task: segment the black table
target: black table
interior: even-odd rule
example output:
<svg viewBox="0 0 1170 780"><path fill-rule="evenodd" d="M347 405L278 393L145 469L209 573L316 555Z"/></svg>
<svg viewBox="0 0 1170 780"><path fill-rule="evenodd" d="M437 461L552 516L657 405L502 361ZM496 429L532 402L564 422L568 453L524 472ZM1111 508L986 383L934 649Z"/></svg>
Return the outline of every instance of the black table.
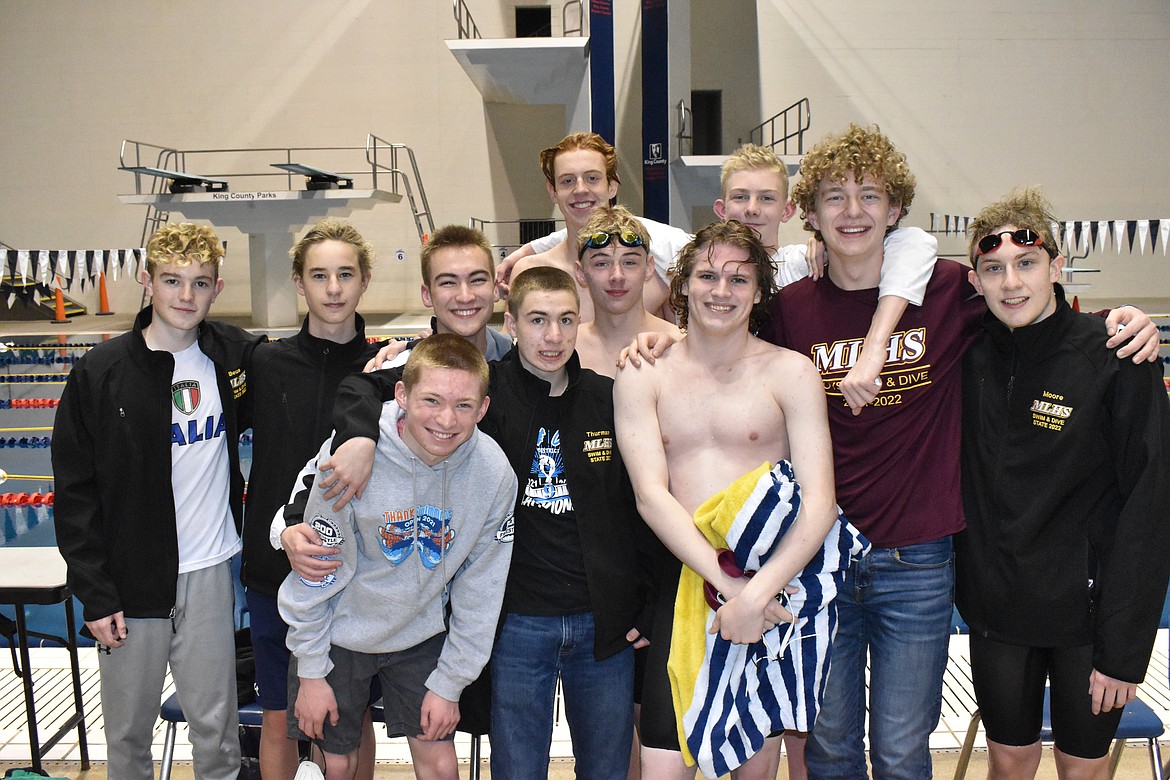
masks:
<svg viewBox="0 0 1170 780"><path fill-rule="evenodd" d="M33 770L40 773L44 754L73 728L77 727L82 769L90 767L85 722L72 595L66 585L66 564L55 547L0 547L0 604L14 604L17 644L14 651L19 653L20 661L14 670L23 680L27 722ZM65 603L66 635L62 637L37 634L67 647L70 657L75 710L52 736L41 743L37 725L32 671L29 654L29 633L24 612L25 605L49 605Z"/></svg>

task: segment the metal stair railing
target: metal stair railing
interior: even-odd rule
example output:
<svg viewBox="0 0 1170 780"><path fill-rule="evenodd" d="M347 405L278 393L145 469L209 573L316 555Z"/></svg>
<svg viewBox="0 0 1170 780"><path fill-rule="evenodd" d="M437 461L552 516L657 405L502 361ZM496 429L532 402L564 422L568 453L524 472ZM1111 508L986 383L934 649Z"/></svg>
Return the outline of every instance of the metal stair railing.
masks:
<svg viewBox="0 0 1170 780"><path fill-rule="evenodd" d="M584 24L584 12L582 0L568 0L562 8L562 33L563 37L568 37L572 35L579 37L583 34ZM568 20L568 10L574 6L577 8L577 21L575 27L570 28Z"/></svg>
<svg viewBox="0 0 1170 780"><path fill-rule="evenodd" d="M412 149L402 144L396 144L388 142L371 133L367 137L366 148L366 160L371 166L374 187L377 188L379 171L383 171L391 176L391 191L398 194L398 182L401 182L421 241L435 230L434 224L414 153ZM411 177L399 167L399 150L404 151L414 182L414 188L411 184ZM389 153L390 160L388 166L378 160L380 150ZM421 211L415 198L415 187L422 206ZM423 217L426 221L427 229L423 229Z"/></svg>
<svg viewBox="0 0 1170 780"><path fill-rule="evenodd" d="M181 152L175 149L155 145L149 143L124 139L121 144L119 159L119 167L141 167L145 165L181 171L185 171L185 161ZM139 246L145 246L147 240L158 227L169 222L169 212L163 212L152 206L148 206ZM151 194L161 194L166 181L156 177L152 178ZM141 192L141 174L135 173L135 192ZM153 160L144 158L143 151L154 150ZM126 157L131 151L134 159Z"/></svg>
<svg viewBox="0 0 1170 780"><path fill-rule="evenodd" d="M693 132L691 128L693 116L691 111L686 105L684 99L680 99L677 106L678 115L677 120L679 130L677 134L678 146L678 156L681 157L693 150ZM687 152L684 152L684 141L689 144Z"/></svg>
<svg viewBox="0 0 1170 780"><path fill-rule="evenodd" d="M804 135L809 129L811 122L811 109L809 100L806 96L774 115L749 132L749 140L762 146L768 147L780 154L804 154ZM789 142L795 139L795 152L790 151ZM777 129L778 124L781 128L778 136ZM782 149L776 149L782 145Z"/></svg>
<svg viewBox="0 0 1170 780"><path fill-rule="evenodd" d="M481 35L464 0L453 0L453 13L457 26L459 39L481 39Z"/></svg>

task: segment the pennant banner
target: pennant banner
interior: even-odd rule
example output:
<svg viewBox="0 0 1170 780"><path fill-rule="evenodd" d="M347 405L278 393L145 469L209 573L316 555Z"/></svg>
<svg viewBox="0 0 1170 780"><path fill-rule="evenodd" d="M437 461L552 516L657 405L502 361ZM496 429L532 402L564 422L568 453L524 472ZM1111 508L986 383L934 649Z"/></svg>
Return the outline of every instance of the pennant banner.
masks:
<svg viewBox="0 0 1170 780"><path fill-rule="evenodd" d="M74 282L80 283L83 291L87 281L91 286L96 284L99 272L111 276L115 282L127 264L131 264L130 274L132 278L137 275L138 269L145 260L145 248L72 250L19 250L0 246L0 266L11 280L19 278L47 285L51 284L54 276L59 277L63 288L69 290Z"/></svg>
<svg viewBox="0 0 1170 780"><path fill-rule="evenodd" d="M1113 251L1119 254L1126 248L1130 253L1145 254L1148 246L1151 253L1156 253L1160 247L1165 257L1170 251L1170 217L1158 219L1081 220L1053 222L1049 229L1057 249L1067 256L1087 255L1094 251L1106 252L1112 243ZM931 212L929 233L936 234L965 236L974 218L969 216L943 214Z"/></svg>

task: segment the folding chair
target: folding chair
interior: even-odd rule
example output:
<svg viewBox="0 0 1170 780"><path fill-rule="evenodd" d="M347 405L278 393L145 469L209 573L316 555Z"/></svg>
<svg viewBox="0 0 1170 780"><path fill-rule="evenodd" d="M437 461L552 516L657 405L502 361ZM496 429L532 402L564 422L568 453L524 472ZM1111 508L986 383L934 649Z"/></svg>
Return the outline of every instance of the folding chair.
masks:
<svg viewBox="0 0 1170 780"><path fill-rule="evenodd" d="M1127 739L1143 739L1147 741L1151 764L1152 777L1156 780L1165 780L1168 769L1162 763L1158 739L1164 732L1164 726L1159 716L1140 698L1126 705L1114 739L1114 745L1110 755L1109 777L1115 777ZM982 715L977 708L972 715L961 751L954 776L955 780L961 780L965 777ZM1043 703L1041 742L1052 742L1049 689L1046 685ZM1163 629L1170 627L1170 588L1166 596L1158 628ZM955 608L953 612L952 632L967 635L970 630Z"/></svg>
<svg viewBox="0 0 1170 780"><path fill-rule="evenodd" d="M1109 777L1115 776L1127 739L1143 739L1147 741L1151 764L1152 776L1155 780L1164 780L1162 763L1158 739L1164 732L1164 727L1160 719L1149 706L1139 698L1126 705L1116 733L1109 763ZM979 710L974 710L956 768L955 780L961 780L965 777L981 717ZM1046 686L1044 697L1041 742L1052 742L1049 690Z"/></svg>
<svg viewBox="0 0 1170 780"><path fill-rule="evenodd" d="M174 693L163 702L160 708L160 718L167 723L164 747L160 770L159 780L170 780L178 724L186 722L186 718L180 706L178 694ZM258 728L262 725L262 710L258 702L253 702L239 708L239 725Z"/></svg>
<svg viewBox="0 0 1170 780"><path fill-rule="evenodd" d="M166 699L160 707L160 718L167 723L159 780L170 780L178 724L186 722L176 692ZM239 725L260 728L263 712L258 702L253 702L239 708ZM470 768L469 780L480 780L481 741L481 734L471 734ZM372 717L375 723L383 721L384 717L381 701L371 706Z"/></svg>

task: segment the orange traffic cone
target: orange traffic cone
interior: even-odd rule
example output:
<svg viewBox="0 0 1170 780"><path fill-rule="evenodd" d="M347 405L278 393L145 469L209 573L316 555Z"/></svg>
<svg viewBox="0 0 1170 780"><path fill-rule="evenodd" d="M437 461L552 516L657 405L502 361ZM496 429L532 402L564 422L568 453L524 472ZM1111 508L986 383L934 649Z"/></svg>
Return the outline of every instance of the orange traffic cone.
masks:
<svg viewBox="0 0 1170 780"><path fill-rule="evenodd" d="M59 287L58 287L55 294L55 318L52 322L59 323L68 323L69 321L65 314L63 290Z"/></svg>
<svg viewBox="0 0 1170 780"><path fill-rule="evenodd" d="M1077 297L1075 294L1072 303L1072 307L1073 311L1077 312L1081 311L1079 303L1078 295Z"/></svg>
<svg viewBox="0 0 1170 780"><path fill-rule="evenodd" d="M110 309L106 284L104 273L99 273L99 311L95 313L99 316L108 315L114 314Z"/></svg>

